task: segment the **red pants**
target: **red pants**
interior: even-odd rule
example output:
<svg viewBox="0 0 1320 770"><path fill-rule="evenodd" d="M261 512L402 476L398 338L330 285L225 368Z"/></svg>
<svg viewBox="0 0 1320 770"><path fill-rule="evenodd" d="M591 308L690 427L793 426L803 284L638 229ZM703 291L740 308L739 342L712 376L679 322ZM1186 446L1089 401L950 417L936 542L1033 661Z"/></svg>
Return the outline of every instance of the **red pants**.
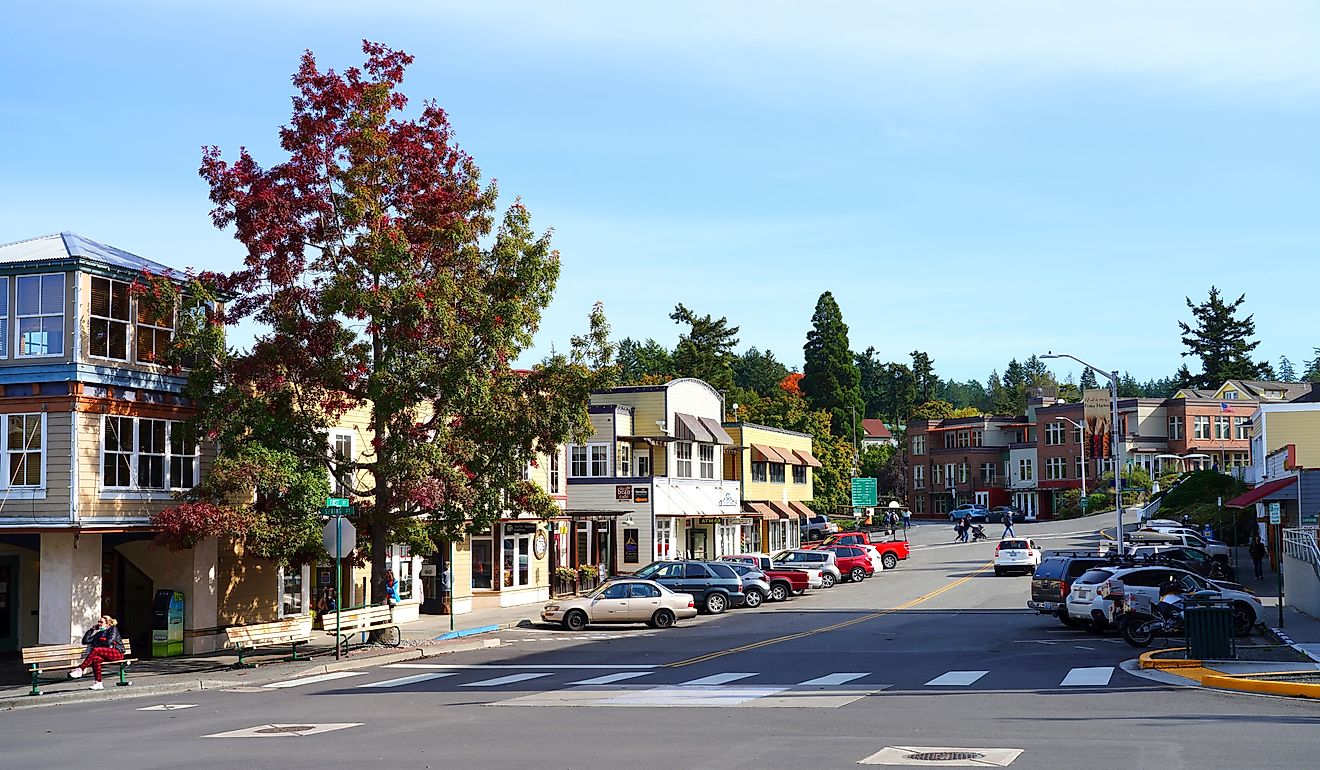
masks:
<svg viewBox="0 0 1320 770"><path fill-rule="evenodd" d="M93 648L88 655L80 665L82 669L92 668L95 680L99 682L102 678L102 663L122 660L124 657L123 653L116 649L108 647Z"/></svg>

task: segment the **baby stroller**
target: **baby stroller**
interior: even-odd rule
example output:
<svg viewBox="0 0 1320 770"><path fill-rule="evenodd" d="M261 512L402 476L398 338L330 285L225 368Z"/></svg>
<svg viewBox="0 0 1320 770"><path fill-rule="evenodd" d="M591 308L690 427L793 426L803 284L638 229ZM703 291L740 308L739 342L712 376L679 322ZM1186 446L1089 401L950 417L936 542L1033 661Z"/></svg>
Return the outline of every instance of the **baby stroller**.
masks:
<svg viewBox="0 0 1320 770"><path fill-rule="evenodd" d="M971 526L972 542L982 541L988 539L981 524L974 524Z"/></svg>

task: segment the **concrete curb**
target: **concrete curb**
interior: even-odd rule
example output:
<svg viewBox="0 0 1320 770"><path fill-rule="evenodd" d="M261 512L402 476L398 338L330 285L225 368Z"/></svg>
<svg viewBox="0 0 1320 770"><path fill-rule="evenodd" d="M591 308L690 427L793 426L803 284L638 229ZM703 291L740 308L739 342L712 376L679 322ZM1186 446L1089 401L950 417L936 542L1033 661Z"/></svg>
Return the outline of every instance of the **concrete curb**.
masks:
<svg viewBox="0 0 1320 770"><path fill-rule="evenodd" d="M38 696L21 696L0 700L0 712L95 701L119 700L230 687L240 683L225 680L203 679L157 684L134 685L127 687L110 687L93 695L91 691L85 690L62 691L49 693Z"/></svg>
<svg viewBox="0 0 1320 770"><path fill-rule="evenodd" d="M1260 679L1261 676L1301 673L1314 674L1314 672L1276 672L1272 674L1256 674L1248 676L1237 676L1222 674L1209 674L1202 678L1202 685L1206 687L1277 696L1302 697L1315 699L1320 698L1320 684Z"/></svg>
<svg viewBox="0 0 1320 770"><path fill-rule="evenodd" d="M1263 626L1267 636L1271 636L1280 644L1289 646L1301 655L1314 662L1320 663L1320 658L1303 648L1300 644L1296 642L1282 630L1271 626Z"/></svg>
<svg viewBox="0 0 1320 770"><path fill-rule="evenodd" d="M1177 658L1157 658L1153 656L1163 653L1169 653L1186 649L1182 647L1175 647L1148 651L1140 655L1138 659L1140 668L1147 670L1165 670L1199 668L1203 667L1203 661Z"/></svg>

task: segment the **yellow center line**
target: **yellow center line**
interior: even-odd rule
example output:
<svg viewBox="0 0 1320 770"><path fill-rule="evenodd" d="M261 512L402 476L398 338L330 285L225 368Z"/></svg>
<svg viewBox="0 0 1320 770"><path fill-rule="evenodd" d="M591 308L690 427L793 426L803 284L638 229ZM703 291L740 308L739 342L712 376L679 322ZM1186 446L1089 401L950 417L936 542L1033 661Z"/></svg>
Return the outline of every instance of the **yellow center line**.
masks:
<svg viewBox="0 0 1320 770"><path fill-rule="evenodd" d="M665 667L681 667L704 662L728 655L749 651L784 642L833 631L857 624L877 619L884 616L914 607L936 597L965 583L993 566L993 562L987 562L971 574L898 606L819 628L768 639L667 664Z"/></svg>

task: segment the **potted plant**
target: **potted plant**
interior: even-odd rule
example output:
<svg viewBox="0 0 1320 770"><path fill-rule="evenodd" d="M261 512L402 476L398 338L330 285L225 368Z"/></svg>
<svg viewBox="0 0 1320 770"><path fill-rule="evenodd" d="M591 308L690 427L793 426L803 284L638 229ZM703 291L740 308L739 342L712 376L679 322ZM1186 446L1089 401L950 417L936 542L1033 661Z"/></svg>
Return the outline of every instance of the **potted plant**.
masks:
<svg viewBox="0 0 1320 770"><path fill-rule="evenodd" d="M578 574L576 570L570 567L565 567L561 566L556 568L555 572L555 576L558 581L566 583L570 583L576 580Z"/></svg>
<svg viewBox="0 0 1320 770"><path fill-rule="evenodd" d="M599 576L599 571L597 567L593 565L584 565L578 568L579 573L584 579L593 580Z"/></svg>

